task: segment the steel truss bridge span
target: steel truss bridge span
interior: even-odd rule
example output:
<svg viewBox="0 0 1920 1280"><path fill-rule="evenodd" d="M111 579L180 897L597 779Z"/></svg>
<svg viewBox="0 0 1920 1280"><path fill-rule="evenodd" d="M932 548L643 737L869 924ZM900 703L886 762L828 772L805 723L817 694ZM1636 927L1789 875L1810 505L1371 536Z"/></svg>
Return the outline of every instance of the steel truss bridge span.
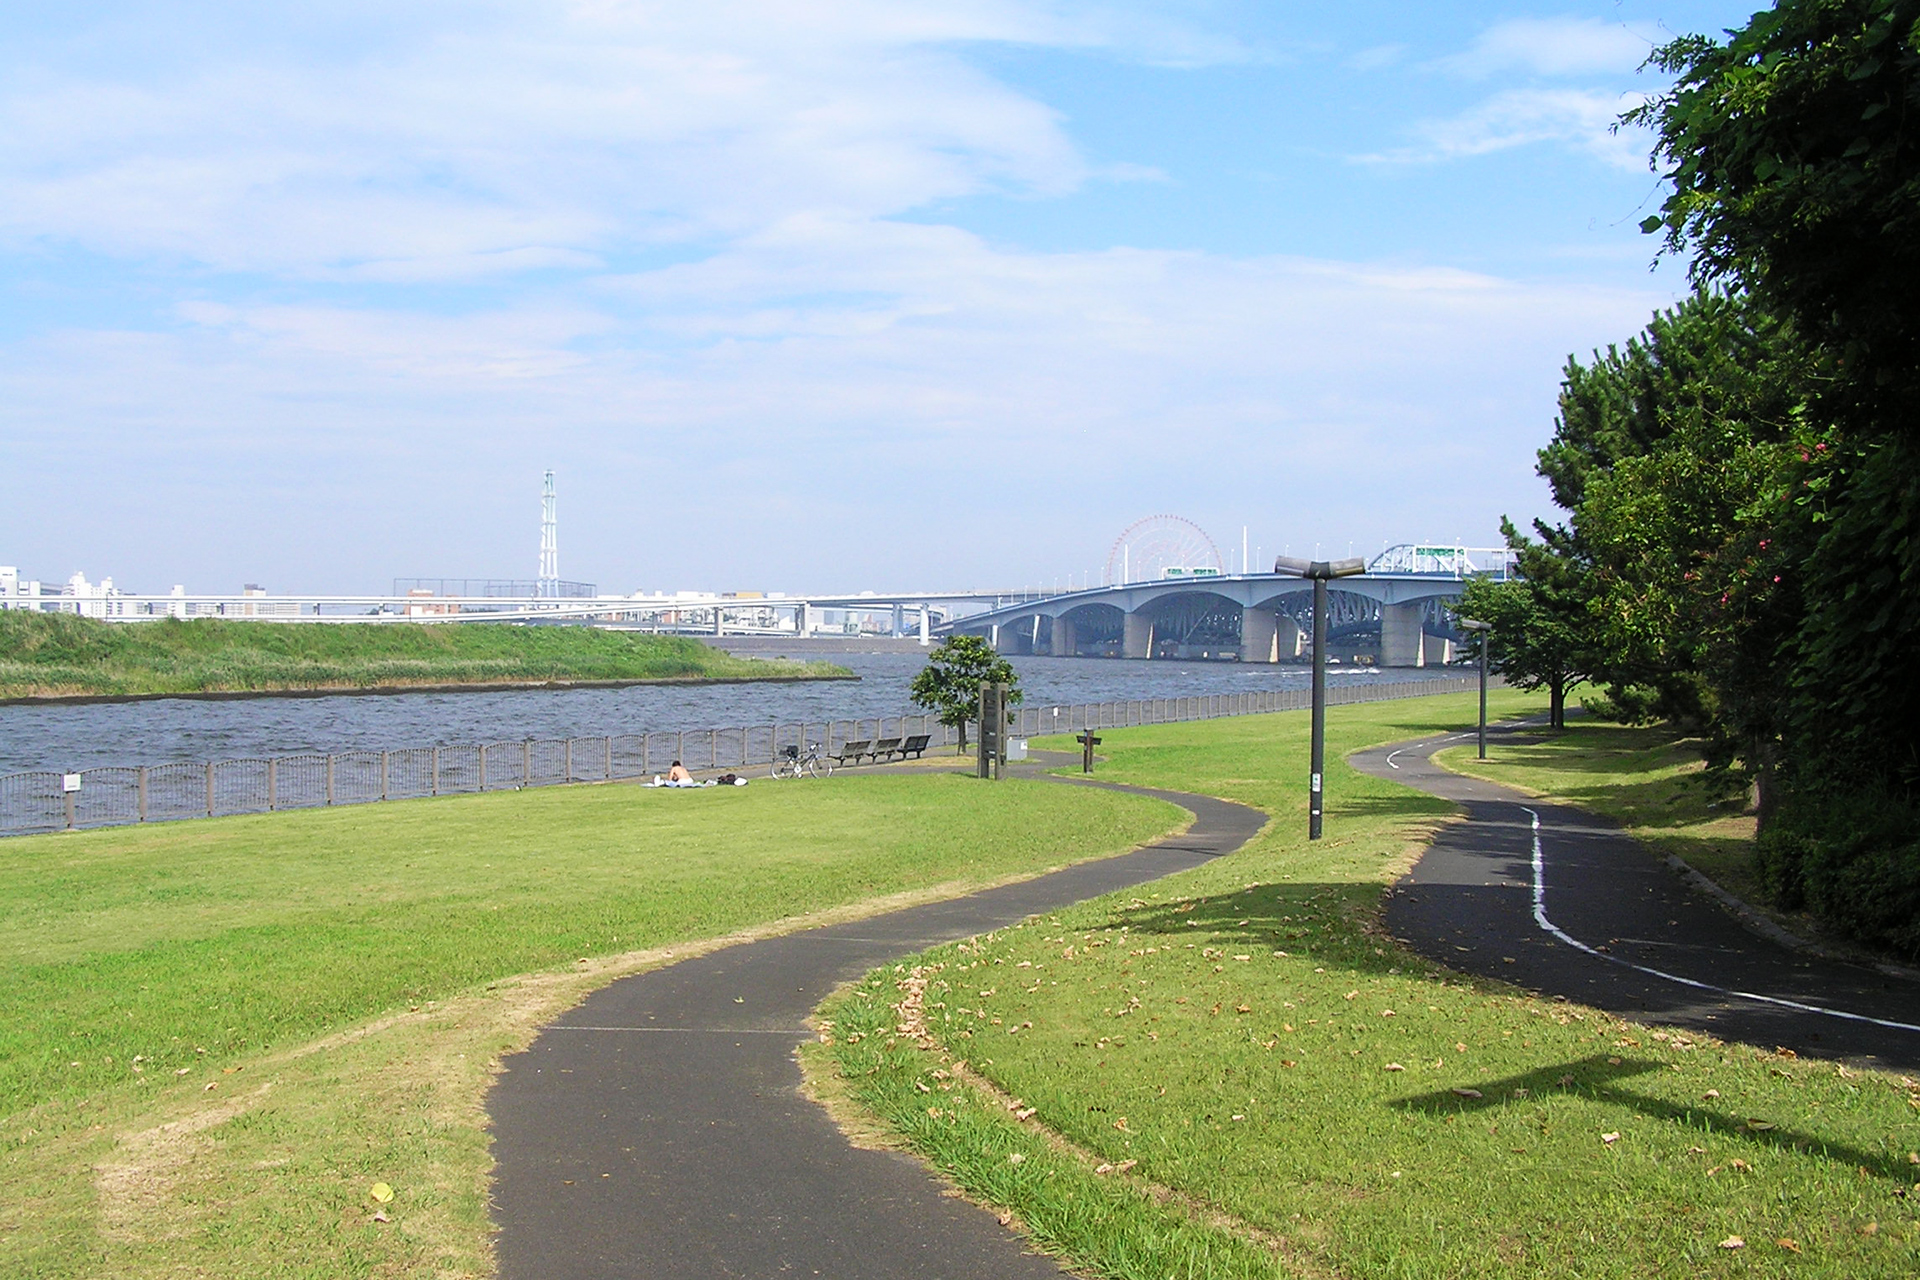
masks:
<svg viewBox="0 0 1920 1280"><path fill-rule="evenodd" d="M1297 577L1274 574L1245 574L1124 584L1053 595L1039 600L1011 603L956 619L937 629L939 634L972 634L988 638L1001 653L1136 658L1212 659L1272 663L1299 659L1312 623L1312 585ZM1391 667L1417 667L1450 662L1463 635L1454 627L1451 611L1471 574L1369 572L1330 584L1328 624L1334 651L1349 660Z"/></svg>

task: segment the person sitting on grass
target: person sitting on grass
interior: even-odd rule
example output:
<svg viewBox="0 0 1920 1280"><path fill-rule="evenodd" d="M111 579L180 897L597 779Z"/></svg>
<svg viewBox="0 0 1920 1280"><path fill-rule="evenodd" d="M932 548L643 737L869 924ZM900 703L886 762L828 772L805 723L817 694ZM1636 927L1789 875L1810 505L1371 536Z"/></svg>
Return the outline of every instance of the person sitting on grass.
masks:
<svg viewBox="0 0 1920 1280"><path fill-rule="evenodd" d="M667 781L669 785L694 783L695 779L679 760L674 760L667 775Z"/></svg>

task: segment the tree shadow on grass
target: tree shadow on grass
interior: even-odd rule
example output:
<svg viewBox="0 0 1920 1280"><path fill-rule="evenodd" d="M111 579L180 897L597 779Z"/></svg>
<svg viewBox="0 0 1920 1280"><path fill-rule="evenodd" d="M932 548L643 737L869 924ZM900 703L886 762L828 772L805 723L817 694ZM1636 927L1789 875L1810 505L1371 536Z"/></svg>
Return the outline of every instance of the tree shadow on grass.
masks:
<svg viewBox="0 0 1920 1280"><path fill-rule="evenodd" d="M1329 820L1336 822L1343 818L1379 819L1397 817L1445 817L1458 811L1457 806L1449 801L1410 790L1401 790L1390 794L1350 796L1329 801L1326 810Z"/></svg>
<svg viewBox="0 0 1920 1280"><path fill-rule="evenodd" d="M1673 1103L1620 1087L1623 1080L1664 1070L1664 1063L1594 1055L1489 1082L1479 1082L1462 1092L1451 1089L1416 1095L1389 1103L1396 1109L1440 1117L1491 1112L1542 1097L1569 1093L1599 1101L1624 1106L1652 1119L1681 1124L1691 1129L1750 1142L1758 1148L1813 1155L1850 1164L1874 1176L1904 1185L1911 1175L1911 1166L1902 1158L1820 1138L1812 1133L1703 1106Z"/></svg>
<svg viewBox="0 0 1920 1280"><path fill-rule="evenodd" d="M1247 950L1280 950L1293 956L1368 974L1406 973L1410 965L1424 968L1429 962L1398 949L1369 932L1377 918L1381 889L1376 882L1343 882L1261 883L1248 889L1165 903L1149 903L1135 897L1133 905L1116 908L1106 922L1090 924L1092 929L1125 927L1137 936L1161 936L1178 942Z"/></svg>

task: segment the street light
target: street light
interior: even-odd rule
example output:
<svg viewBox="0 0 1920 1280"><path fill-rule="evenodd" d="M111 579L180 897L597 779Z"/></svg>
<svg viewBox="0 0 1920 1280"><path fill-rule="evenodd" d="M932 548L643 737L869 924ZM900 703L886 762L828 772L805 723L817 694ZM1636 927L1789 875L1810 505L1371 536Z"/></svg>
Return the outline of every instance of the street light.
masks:
<svg viewBox="0 0 1920 1280"><path fill-rule="evenodd" d="M1276 559L1274 570L1276 574L1303 578L1313 582L1313 639L1309 835L1310 840L1321 839L1323 823L1323 783L1325 736L1325 685L1327 586L1329 580L1363 573L1367 567L1364 559L1355 558L1332 561L1308 561L1283 556Z"/></svg>
<svg viewBox="0 0 1920 1280"><path fill-rule="evenodd" d="M1460 630L1478 634L1479 644L1479 702L1478 759L1485 760L1487 751L1487 690L1491 624L1483 621L1457 617L1456 624Z"/></svg>

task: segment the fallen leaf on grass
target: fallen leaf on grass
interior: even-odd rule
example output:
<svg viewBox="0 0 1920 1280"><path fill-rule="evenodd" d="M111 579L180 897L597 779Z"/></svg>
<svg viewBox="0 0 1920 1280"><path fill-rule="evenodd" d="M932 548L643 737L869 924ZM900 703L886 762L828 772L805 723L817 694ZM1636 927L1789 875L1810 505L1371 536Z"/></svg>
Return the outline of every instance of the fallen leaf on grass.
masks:
<svg viewBox="0 0 1920 1280"><path fill-rule="evenodd" d="M1475 1099L1479 1099L1484 1096L1482 1092L1475 1089L1463 1087L1455 1087L1450 1090L1454 1094L1464 1098Z"/></svg>
<svg viewBox="0 0 1920 1280"><path fill-rule="evenodd" d="M383 1210L375 1212L372 1216L372 1221L380 1223L390 1223L392 1220L388 1214Z"/></svg>
<svg viewBox="0 0 1920 1280"><path fill-rule="evenodd" d="M1719 1243L1719 1248L1727 1250L1736 1250L1744 1248L1746 1243L1743 1238L1737 1235L1731 1235Z"/></svg>
<svg viewBox="0 0 1920 1280"><path fill-rule="evenodd" d="M1612 1145L1620 1139L1621 1135L1619 1132L1611 1132L1600 1135L1603 1143L1608 1145Z"/></svg>
<svg viewBox="0 0 1920 1280"><path fill-rule="evenodd" d="M1389 1072L1403 1072L1407 1069L1402 1064L1395 1062L1389 1062L1383 1069Z"/></svg>
<svg viewBox="0 0 1920 1280"><path fill-rule="evenodd" d="M1757 1118L1749 1118L1746 1122L1746 1127L1753 1131L1768 1131L1777 1127L1775 1123Z"/></svg>
<svg viewBox="0 0 1920 1280"><path fill-rule="evenodd" d="M1802 1252L1802 1246L1797 1242L1790 1238L1782 1237L1776 1242L1779 1247L1793 1253L1798 1254Z"/></svg>
<svg viewBox="0 0 1920 1280"><path fill-rule="evenodd" d="M369 1189L369 1195L377 1202L383 1204L390 1203L394 1198L394 1191L388 1183L383 1181L374 1183Z"/></svg>
<svg viewBox="0 0 1920 1280"><path fill-rule="evenodd" d="M1721 1097L1720 1092L1716 1089L1710 1089L1703 1094L1703 1100L1715 1100Z"/></svg>
<svg viewBox="0 0 1920 1280"><path fill-rule="evenodd" d="M1010 1164L1017 1165L1024 1162L1026 1154L1016 1151L1008 1154L1008 1161Z"/></svg>

